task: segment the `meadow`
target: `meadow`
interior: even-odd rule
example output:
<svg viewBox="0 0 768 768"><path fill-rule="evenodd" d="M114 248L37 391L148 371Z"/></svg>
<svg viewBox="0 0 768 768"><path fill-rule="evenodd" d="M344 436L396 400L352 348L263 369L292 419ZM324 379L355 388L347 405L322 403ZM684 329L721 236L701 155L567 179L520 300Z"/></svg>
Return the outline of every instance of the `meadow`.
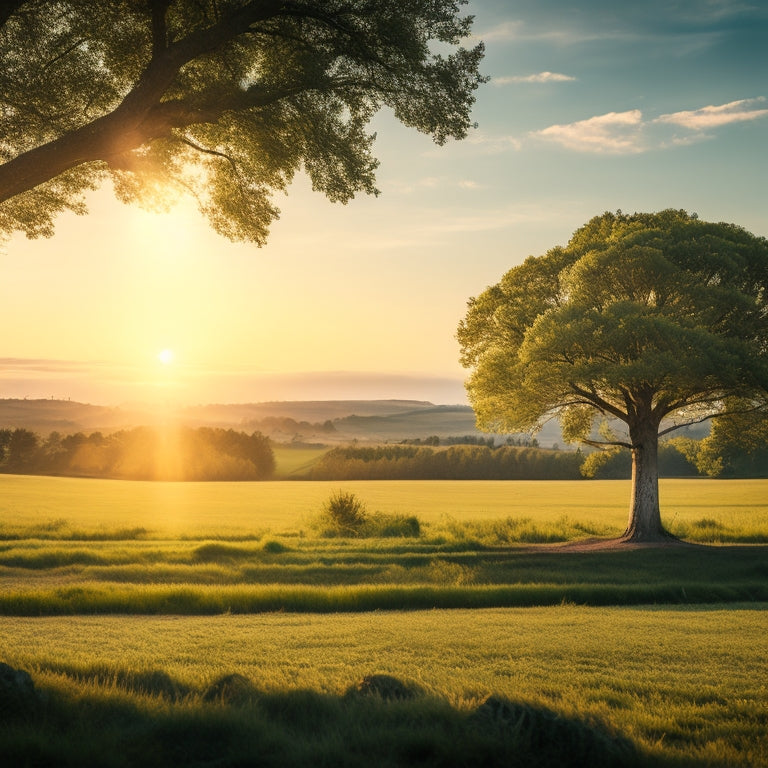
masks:
<svg viewBox="0 0 768 768"><path fill-rule="evenodd" d="M507 519L526 520L541 528L566 524L573 529L567 538L589 535L618 535L626 525L630 485L627 480L577 481L361 481L340 482L302 481L196 483L127 481L9 475L0 476L0 540L12 538L106 538L128 538L131 531L146 538L239 540L269 533L300 536L331 492L340 488L358 495L370 510L390 514L414 515L430 527L455 520L461 523L482 523ZM698 478L660 480L662 519L669 530L692 541L724 543L768 543L768 480L727 481Z"/></svg>
<svg viewBox="0 0 768 768"><path fill-rule="evenodd" d="M629 488L627 481L529 482L343 482L376 514L416 516L421 523L419 536L366 539L320 537L315 521L323 502L340 484L304 482L246 483L154 483L6 476L0 478L0 661L30 672L39 695L17 717L0 706L0 751L15 765L53 764L87 766L168 765L569 765L768 766L768 653L764 639L768 632L768 481L665 480L661 486L665 524L680 536L710 546L583 552L568 547L574 542L622 532ZM404 689L366 691L355 684L377 673L394 677Z"/></svg>

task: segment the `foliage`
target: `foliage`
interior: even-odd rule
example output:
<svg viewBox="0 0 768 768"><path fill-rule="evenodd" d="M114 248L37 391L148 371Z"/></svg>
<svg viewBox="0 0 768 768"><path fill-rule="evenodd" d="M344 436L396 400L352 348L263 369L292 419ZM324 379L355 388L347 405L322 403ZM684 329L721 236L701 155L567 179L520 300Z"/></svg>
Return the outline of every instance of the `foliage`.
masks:
<svg viewBox="0 0 768 768"><path fill-rule="evenodd" d="M276 464L269 439L256 431L250 435L229 429L197 428L173 428L157 429L140 427L128 430L122 430L106 436L99 431L88 435L81 433L63 436L54 431L45 441L26 429L0 430L0 472L39 473L153 480L263 480L272 476Z"/></svg>
<svg viewBox="0 0 768 768"><path fill-rule="evenodd" d="M367 519L367 512L364 503L354 493L338 490L330 496L323 506L322 517L329 524L332 535L353 536L359 535Z"/></svg>
<svg viewBox="0 0 768 768"><path fill-rule="evenodd" d="M566 439L623 446L632 450L637 474L627 535L640 538L663 536L658 507L656 452L659 435L748 404L750 409L768 406L768 241L731 224L705 222L682 211L668 210L652 214L605 213L576 231L566 247L557 247L510 270L499 283L470 301L468 311L458 330L463 365L474 369L466 385L481 428L505 432L535 429L547 418L559 417ZM592 437L595 421L610 418L624 423L627 435Z"/></svg>
<svg viewBox="0 0 768 768"><path fill-rule="evenodd" d="M418 537L422 531L418 518L412 515L386 514L380 512L368 513L364 502L354 493L340 490L335 492L324 502L322 512L311 523L322 537L384 538L405 537Z"/></svg>
<svg viewBox="0 0 768 768"><path fill-rule="evenodd" d="M701 473L713 477L768 477L768 412L751 413L747 407L744 413L737 413L714 421L710 435L700 441L680 439L678 444L679 448L698 469Z"/></svg>
<svg viewBox="0 0 768 768"><path fill-rule="evenodd" d="M437 450L431 447L408 445L388 445L372 447L350 446L332 449L311 466L309 476L316 480L379 480L512 479L538 479L557 480L578 478L582 457L580 453L505 446L492 449L486 445L454 445L444 450Z"/></svg>
<svg viewBox="0 0 768 768"><path fill-rule="evenodd" d="M592 452L586 456L581 467L581 472L584 477L590 479L627 479L631 477L631 455L626 449L614 448L612 449ZM699 475L699 469L695 463L691 461L687 452L681 449L681 442L690 438L674 438L663 443L659 447L658 460L659 477L689 477Z"/></svg>
<svg viewBox="0 0 768 768"><path fill-rule="evenodd" d="M297 170L304 168L313 186L334 201L346 202L360 192L376 195L373 135L366 130L371 117L386 105L400 122L432 136L438 144L467 135L475 90L484 79L478 73L483 44L467 50L459 42L470 35L471 17L460 16L461 0L383 0L348 3L344 0L226 0L155 0L148 2L101 0L62 0L54 4L31 0L18 0L2 5L0 26L0 231L21 230L30 237L52 235L54 215L63 210L85 213L82 193L111 178L118 198L162 208L182 191L191 192L214 228L226 237L264 243L269 224L279 213L272 201L272 192L286 190Z"/></svg>

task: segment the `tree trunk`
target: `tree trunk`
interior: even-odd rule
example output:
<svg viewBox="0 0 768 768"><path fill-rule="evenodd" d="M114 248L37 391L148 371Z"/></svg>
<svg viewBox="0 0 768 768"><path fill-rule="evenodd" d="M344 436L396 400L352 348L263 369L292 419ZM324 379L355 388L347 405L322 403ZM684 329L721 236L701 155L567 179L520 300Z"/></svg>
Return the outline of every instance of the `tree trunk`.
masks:
<svg viewBox="0 0 768 768"><path fill-rule="evenodd" d="M671 538L661 523L658 486L658 427L648 420L634 426L630 425L630 435L632 443L632 482L630 508L628 524L622 538L633 541L659 541Z"/></svg>

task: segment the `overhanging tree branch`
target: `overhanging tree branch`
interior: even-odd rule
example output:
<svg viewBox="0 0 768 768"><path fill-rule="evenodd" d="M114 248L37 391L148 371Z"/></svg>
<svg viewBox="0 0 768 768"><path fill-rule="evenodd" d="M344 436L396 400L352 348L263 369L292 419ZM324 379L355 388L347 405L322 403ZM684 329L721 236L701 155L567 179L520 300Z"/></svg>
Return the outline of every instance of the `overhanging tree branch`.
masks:
<svg viewBox="0 0 768 768"><path fill-rule="evenodd" d="M478 72L483 45L467 50L459 47L447 58L430 53L430 39L456 46L469 32L469 21L457 15L463 0L404 0L398 3L331 0L153 0L119 3L108 0L59 0L55 3L4 3L0 14L0 74L0 126L4 164L0 165L0 230L19 229L31 237L52 233L53 214L66 209L82 211L82 193L100 184L106 166L127 172L114 177L123 200L136 200L162 183L179 184L185 149L179 134L234 161L249 178L242 195L227 196L225 177L208 177L216 195L203 206L213 226L229 236L263 242L267 224L277 213L266 198L303 167L316 187L334 200L348 200L358 192L373 193L376 162L364 127L381 104L390 105L401 122L431 136L438 143L466 136L474 91L484 79ZM199 170L216 175L220 169L210 164Z"/></svg>

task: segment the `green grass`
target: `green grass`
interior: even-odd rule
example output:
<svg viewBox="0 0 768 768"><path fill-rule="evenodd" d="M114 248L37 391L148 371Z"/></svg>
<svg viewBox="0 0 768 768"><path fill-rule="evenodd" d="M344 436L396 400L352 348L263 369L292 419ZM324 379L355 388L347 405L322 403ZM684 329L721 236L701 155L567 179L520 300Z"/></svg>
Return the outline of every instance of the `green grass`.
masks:
<svg viewBox="0 0 768 768"><path fill-rule="evenodd" d="M588 537L617 535L623 528L629 486L623 481L540 483L487 482L233 483L151 483L0 476L0 660L30 672L42 696L27 713L3 718L0 696L0 754L13 765L141 766L468 765L578 766L583 765L768 768L768 654L764 640L768 633L768 481L663 481L664 520L673 531L717 546L599 552L558 552L559 543ZM360 497L372 514L418 517L419 537L322 539L309 524L339 487ZM362 699L346 694L356 679L378 671L395 676L420 692L411 702ZM232 673L242 676L232 693L211 695L213 683ZM480 704L489 693L502 698L494 716L481 716Z"/></svg>
<svg viewBox="0 0 768 768"><path fill-rule="evenodd" d="M116 531L129 531L133 537L170 538L252 538L270 532L301 532L331 493L339 489L359 495L371 512L418 517L422 523L435 525L457 519L461 524L525 518L540 528L559 526L564 519L585 530L609 534L620 533L625 528L630 488L630 481L361 481L344 483L308 482L182 483L100 480L2 475L0 479L0 539L21 535L61 537L65 534L94 537L109 537ZM697 540L768 542L768 480L661 480L662 519L672 531L684 531ZM720 527L700 526L701 521L713 521Z"/></svg>
<svg viewBox="0 0 768 768"><path fill-rule="evenodd" d="M556 544L587 537L619 533L610 511L585 523L577 514L563 515L565 491L578 511L594 495L605 505L624 483L353 483L354 492L376 516L402 517L406 509L417 511L421 524L418 537L319 539L311 526L336 486L316 483L163 484L9 477L2 503L5 509L0 528L0 615L56 615L86 613L187 614L244 613L282 610L324 612L442 608L466 608L553 605L563 601L588 605L768 601L768 560L763 546L580 553L525 549L530 544ZM766 541L768 533L759 507L753 511L755 493L768 491L767 482L672 482L665 490L680 506L676 522L706 541ZM502 499L530 499L526 517L512 517ZM287 504L280 515L270 511L268 519L277 523L270 531L258 510L280 502ZM727 489L729 507L718 512L711 505ZM478 502L497 510L496 517L478 517ZM58 500L59 518L47 516ZM408 508L400 495L410 489Z"/></svg>
<svg viewBox="0 0 768 768"><path fill-rule="evenodd" d="M739 601L768 601L768 560L765 547L729 547L693 548L672 552L654 549L588 553L529 550L517 548L472 549L402 540L284 540L269 539L263 543L197 542L10 542L0 546L0 569L5 587L0 594L0 615L56 615L89 613L178 614L199 615L280 611L321 612L554 605L564 602L586 605L688 604Z"/></svg>
<svg viewBox="0 0 768 768"><path fill-rule="evenodd" d="M276 464L275 473L276 479L289 479L304 476L307 472L327 451L328 447L316 448L298 448L277 444L272 447Z"/></svg>
<svg viewBox="0 0 768 768"><path fill-rule="evenodd" d="M28 670L49 699L38 716L0 729L0 753L35 749L40 754L77 755L69 764L90 765L168 764L169 749L190 749L181 759L192 765L239 765L238 761L265 755L263 765L302 765L314 751L318 764L339 765L477 764L520 765L552 765L633 765L632 759L602 752L604 760L584 761L585 727L630 741L640 765L761 767L768 764L767 613L744 606L717 607L591 608L567 606L546 608L340 614L332 617L308 614L202 617L140 617L0 618L0 638L7 662ZM504 721L478 726L474 714L486 695L495 694L528 711L554 716L573 739L538 752L530 747L535 735L520 733ZM373 672L390 674L423 691L413 702L352 701L344 694L356 680ZM231 701L205 702L205 692L214 681L232 672L246 677L251 687Z"/></svg>

